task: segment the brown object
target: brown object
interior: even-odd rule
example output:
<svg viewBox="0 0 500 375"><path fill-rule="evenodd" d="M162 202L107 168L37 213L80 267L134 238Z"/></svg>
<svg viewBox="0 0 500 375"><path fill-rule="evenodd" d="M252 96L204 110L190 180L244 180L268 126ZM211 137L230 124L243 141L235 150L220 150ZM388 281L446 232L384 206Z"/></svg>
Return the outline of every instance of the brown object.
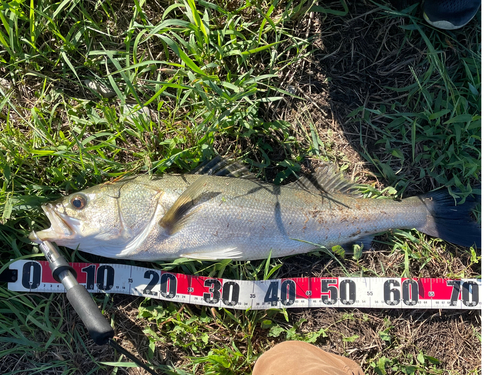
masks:
<svg viewBox="0 0 500 375"><path fill-rule="evenodd" d="M351 375L364 375L364 373L358 364L347 358L334 354L326 352L308 343L299 341L287 341L277 345L262 355L257 361L253 370L252 375Z"/></svg>

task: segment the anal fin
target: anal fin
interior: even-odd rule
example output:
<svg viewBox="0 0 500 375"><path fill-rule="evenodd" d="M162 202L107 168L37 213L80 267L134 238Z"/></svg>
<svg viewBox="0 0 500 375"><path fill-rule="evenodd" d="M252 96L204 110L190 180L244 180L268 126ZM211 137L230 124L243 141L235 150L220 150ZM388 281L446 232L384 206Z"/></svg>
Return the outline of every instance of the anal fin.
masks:
<svg viewBox="0 0 500 375"><path fill-rule="evenodd" d="M350 242L343 245L341 246L348 252L352 251L355 244L359 245L363 245L363 251L365 251L371 249L373 240L374 240L375 235L369 235L364 237L363 237L351 242Z"/></svg>

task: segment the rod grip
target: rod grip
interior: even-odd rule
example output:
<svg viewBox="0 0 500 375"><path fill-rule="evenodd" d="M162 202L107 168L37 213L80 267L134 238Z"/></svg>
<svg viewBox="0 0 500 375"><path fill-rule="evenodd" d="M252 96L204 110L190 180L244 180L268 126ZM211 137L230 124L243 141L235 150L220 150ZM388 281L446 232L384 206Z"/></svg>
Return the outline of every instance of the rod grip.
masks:
<svg viewBox="0 0 500 375"><path fill-rule="evenodd" d="M107 319L102 314L95 302L84 286L78 284L68 290L66 294L69 301L87 328L91 337L96 344L101 345L107 344L114 335L114 331Z"/></svg>

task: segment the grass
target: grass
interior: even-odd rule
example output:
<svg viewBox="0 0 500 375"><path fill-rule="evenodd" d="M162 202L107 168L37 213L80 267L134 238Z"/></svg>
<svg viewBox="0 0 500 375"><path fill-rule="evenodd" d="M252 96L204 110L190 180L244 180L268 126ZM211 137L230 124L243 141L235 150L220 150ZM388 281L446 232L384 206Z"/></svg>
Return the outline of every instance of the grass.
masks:
<svg viewBox="0 0 500 375"><path fill-rule="evenodd" d="M481 176L481 59L480 26L477 20L458 33L442 32L424 25L417 6L397 10L387 2L359 4L341 1L325 4L297 1L134 1L62 2L17 0L0 4L0 168L3 178L0 193L0 267L15 258L42 256L26 237L30 230L43 228L49 223L39 207L44 202L127 174L185 172L214 154L230 155L247 163L261 178L281 184L289 180L313 160L333 161L363 185L364 196L382 198L413 195L444 186L460 201L476 189ZM331 310L297 311L275 310L243 312L108 295L94 297L116 329L119 342L164 373L207 374L250 373L257 357L276 343L291 339L307 341L359 361L368 374L478 374L481 356L473 348L480 345L479 313L436 312ZM347 255L342 252L321 251L308 255L258 262L178 262L148 265L183 273L251 280L308 275L481 277L481 255L473 249L462 249L413 231L400 231L377 238L377 252ZM138 373L110 348L94 346L63 295L16 294L0 285L0 373L87 374ZM66 258L73 261L99 261L98 257L62 249ZM459 361L442 346L459 345L471 356ZM433 329L442 334L438 341L428 339Z"/></svg>
<svg viewBox="0 0 500 375"><path fill-rule="evenodd" d="M405 101L396 101L389 106L382 104L376 109L361 107L351 113L352 118L369 125L378 138L374 145L384 152L369 152L365 146L363 155L374 164L381 175L400 191L413 184L418 184L420 179L431 178L439 185L448 187L451 195L464 198L472 192L473 186L480 178L480 166L478 162L480 157L481 123L480 109L481 105L481 98L478 90L481 84L479 68L477 59L480 55L480 51L470 51L472 57L465 57L458 63L446 67L445 54L434 49L433 44L422 31L418 28L429 49L425 63L426 70L421 76L417 76L415 71L411 69L416 82L403 88L392 88L395 92L403 94ZM401 173L406 164L418 167L418 175ZM360 133L360 140L364 145L363 135Z"/></svg>

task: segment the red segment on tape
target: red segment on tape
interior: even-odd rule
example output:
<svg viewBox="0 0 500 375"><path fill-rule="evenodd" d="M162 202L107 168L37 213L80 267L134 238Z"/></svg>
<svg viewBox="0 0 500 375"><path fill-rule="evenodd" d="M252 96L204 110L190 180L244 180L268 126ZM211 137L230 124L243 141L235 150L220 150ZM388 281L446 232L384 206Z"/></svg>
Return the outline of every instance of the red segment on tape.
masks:
<svg viewBox="0 0 500 375"><path fill-rule="evenodd" d="M52 274L52 270L51 270L48 262L46 261L42 261L38 263L40 263L42 267L42 282L45 283L56 283L56 281L53 277Z"/></svg>

